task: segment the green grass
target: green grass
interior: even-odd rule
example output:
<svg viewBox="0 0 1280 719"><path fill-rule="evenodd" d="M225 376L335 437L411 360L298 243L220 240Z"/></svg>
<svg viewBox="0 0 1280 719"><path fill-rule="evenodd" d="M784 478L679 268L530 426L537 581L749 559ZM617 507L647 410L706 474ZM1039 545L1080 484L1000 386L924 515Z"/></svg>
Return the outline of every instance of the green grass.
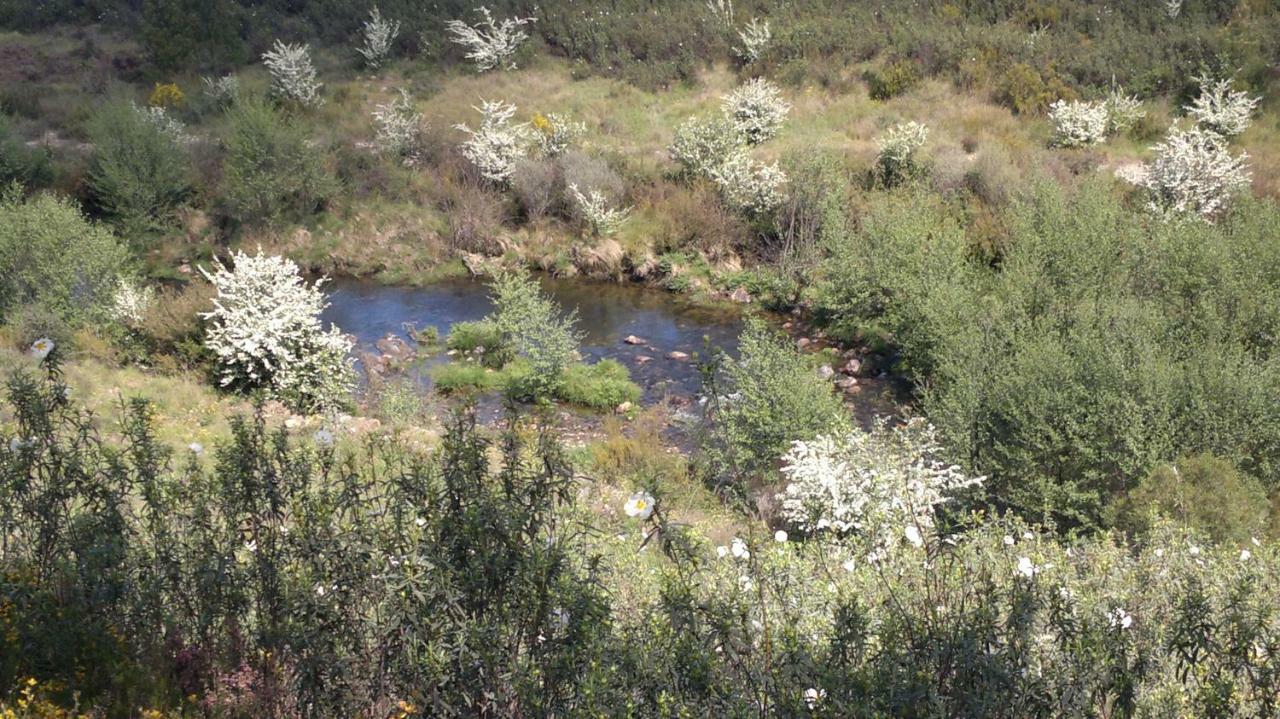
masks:
<svg viewBox="0 0 1280 719"><path fill-rule="evenodd" d="M642 391L638 384L632 381L626 367L616 360L604 359L592 365L579 364L569 367L564 374L564 380L558 393L558 398L565 402L598 410L610 410L626 402L635 403L639 401Z"/></svg>
<svg viewBox="0 0 1280 719"><path fill-rule="evenodd" d="M504 385L504 375L500 371L487 368L478 363L467 361L455 362L434 366L430 372L435 388L446 395L468 391L488 392L497 389Z"/></svg>

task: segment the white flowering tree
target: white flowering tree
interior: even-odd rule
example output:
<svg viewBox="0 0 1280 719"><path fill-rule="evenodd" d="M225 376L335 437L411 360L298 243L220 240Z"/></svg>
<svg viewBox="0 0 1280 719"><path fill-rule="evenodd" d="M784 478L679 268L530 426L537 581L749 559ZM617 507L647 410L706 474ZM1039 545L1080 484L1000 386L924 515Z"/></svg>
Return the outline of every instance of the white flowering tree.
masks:
<svg viewBox="0 0 1280 719"><path fill-rule="evenodd" d="M1169 215L1197 214L1205 219L1211 219L1228 204L1232 196L1246 188L1251 180L1247 153L1232 155L1224 138L1216 132L1196 127L1189 130L1172 130L1163 142L1155 146L1155 158L1148 164L1126 173L1123 178L1145 188L1150 192L1149 208L1158 214Z"/></svg>
<svg viewBox="0 0 1280 719"><path fill-rule="evenodd" d="M723 113L746 143L753 145L762 143L776 136L791 107L782 97L778 87L764 78L756 78L745 83L723 98L722 107Z"/></svg>
<svg viewBox="0 0 1280 719"><path fill-rule="evenodd" d="M256 256L236 251L231 269L218 260L213 271L200 270L212 282L217 292L212 310L201 315L207 320L206 345L217 358L221 386L233 389L259 389L301 411L326 411L338 407L349 396L354 382L353 365L349 355L353 343L335 327L323 330L319 317L326 304L320 281L309 285L304 282L295 263L279 256L263 255L260 249Z"/></svg>
<svg viewBox="0 0 1280 719"><path fill-rule="evenodd" d="M537 141L540 153L546 157L554 157L559 156L586 134L586 125L566 115L552 112L545 115L540 113L534 116L531 124Z"/></svg>
<svg viewBox="0 0 1280 719"><path fill-rule="evenodd" d="M710 177L716 184L723 199L733 209L755 216L766 215L778 207L783 201L782 187L786 181L786 176L776 163L766 164L757 162L744 150L738 150L710 172Z"/></svg>
<svg viewBox="0 0 1280 719"><path fill-rule="evenodd" d="M232 104L239 97L240 89L238 77L233 74L229 74L224 76L216 77L207 76L202 78L205 95L215 102L224 105Z"/></svg>
<svg viewBox="0 0 1280 719"><path fill-rule="evenodd" d="M382 16L378 7L374 6L370 13L370 18L363 23L362 30L362 44L357 48L357 52L363 57L367 67L377 70L390 56L393 44L400 31L400 23L396 21L389 21Z"/></svg>
<svg viewBox="0 0 1280 719"><path fill-rule="evenodd" d="M194 138L188 132L185 124L170 114L166 108L158 106L141 106L136 104L131 105L135 113L145 122L163 133L176 143L185 144L192 142Z"/></svg>
<svg viewBox="0 0 1280 719"><path fill-rule="evenodd" d="M377 127L375 145L379 152L398 156L404 159L407 164L412 164L420 148L423 119L421 113L417 112L412 96L401 88L396 98L386 103L377 105L372 114Z"/></svg>
<svg viewBox="0 0 1280 719"><path fill-rule="evenodd" d="M877 141L878 150L877 165L882 181L891 186L911 176L917 168L916 152L926 143L929 131L926 125L912 121L895 125L883 134Z"/></svg>
<svg viewBox="0 0 1280 719"><path fill-rule="evenodd" d="M140 284L130 279L121 278L113 295L110 315L116 321L127 327L136 327L141 324L150 308L154 305L155 293L151 287Z"/></svg>
<svg viewBox="0 0 1280 719"><path fill-rule="evenodd" d="M462 144L462 153L480 172L483 177L496 183L506 183L510 178L517 162L527 154L530 141L530 131L528 125L523 123L515 124L510 121L517 110L516 106L500 101L482 101L481 105L475 108L482 116L479 128L474 130L464 124L455 125L455 128L470 135L469 139Z"/></svg>
<svg viewBox="0 0 1280 719"><path fill-rule="evenodd" d="M735 47L734 51L741 60L746 63L756 62L761 58L772 37L770 26L767 20L763 21L753 17L738 33L740 45Z"/></svg>
<svg viewBox="0 0 1280 719"><path fill-rule="evenodd" d="M315 107L323 103L323 99L319 93L322 84L317 81L316 72L311 60L308 46L288 44L276 39L272 49L265 53L262 57L271 77L271 92L278 97L304 106Z"/></svg>
<svg viewBox="0 0 1280 719"><path fill-rule="evenodd" d="M667 148L673 159L682 165L686 173L698 176L708 176L742 145L742 139L731 122L721 117L699 118L694 117L687 120L676 128L672 144Z"/></svg>
<svg viewBox="0 0 1280 719"><path fill-rule="evenodd" d="M459 20L449 21L445 26L453 42L467 47L466 57L474 62L481 73L497 68L516 69L513 58L519 47L529 36L522 27L534 22L533 18L513 17L497 21L487 7L481 6L477 9L483 19L473 26Z"/></svg>
<svg viewBox="0 0 1280 719"><path fill-rule="evenodd" d="M732 28L734 21L734 10L732 0L706 0L704 5L713 21L728 29Z"/></svg>
<svg viewBox="0 0 1280 719"><path fill-rule="evenodd" d="M1194 119L1198 126L1228 137L1242 133L1250 126L1252 114L1261 100L1261 97L1250 97L1247 92L1233 90L1231 80L1225 79L1214 80L1207 77L1197 78L1201 89L1200 93L1190 106L1185 108L1188 115Z"/></svg>
<svg viewBox="0 0 1280 719"><path fill-rule="evenodd" d="M583 219L594 236L607 236L615 233L629 216L631 208L613 208L605 194L595 188L583 193L576 184L570 184L567 189L567 193L577 214Z"/></svg>
<svg viewBox="0 0 1280 719"><path fill-rule="evenodd" d="M1051 105L1048 114L1054 128L1053 144L1060 147L1082 147L1102 143L1107 137L1109 115L1106 104L1102 102L1072 101L1058 100Z"/></svg>
<svg viewBox="0 0 1280 719"><path fill-rule="evenodd" d="M788 484L779 497L782 517L797 529L810 534L826 531L863 534L879 546L894 546L903 538L914 544L921 544L922 534L934 525L936 510L964 490L980 485L986 478L969 476L957 466L941 460L942 446L934 428L919 417L893 427L886 418L881 418L869 433L857 429L844 436L823 436L808 442L797 441L783 457L782 472Z"/></svg>

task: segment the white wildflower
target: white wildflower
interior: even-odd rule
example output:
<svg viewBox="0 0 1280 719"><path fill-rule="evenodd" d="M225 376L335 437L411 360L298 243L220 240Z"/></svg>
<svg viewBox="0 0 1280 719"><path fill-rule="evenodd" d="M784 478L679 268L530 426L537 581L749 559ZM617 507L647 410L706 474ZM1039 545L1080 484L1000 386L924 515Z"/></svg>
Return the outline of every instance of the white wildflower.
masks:
<svg viewBox="0 0 1280 719"><path fill-rule="evenodd" d="M1099 143L1106 139L1108 128L1108 113L1106 104L1101 102L1070 101L1058 100L1049 107L1049 117L1054 127L1054 144L1060 147L1081 147Z"/></svg>
<svg viewBox="0 0 1280 719"><path fill-rule="evenodd" d="M1016 540L1010 535L1004 535L1003 540L1003 544L1007 546L1013 546Z"/></svg>
<svg viewBox="0 0 1280 719"><path fill-rule="evenodd" d="M761 78L756 78L745 83L723 98L722 110L727 120L731 122L739 135L749 144L753 145L761 143L776 136L791 107L781 96L779 88L768 80Z"/></svg>
<svg viewBox="0 0 1280 719"><path fill-rule="evenodd" d="M813 688L809 688L804 691L803 696L806 705L809 710L814 710L827 695L826 689Z"/></svg>
<svg viewBox="0 0 1280 719"><path fill-rule="evenodd" d="M1193 118L1199 126L1224 136L1233 136L1243 132L1251 125L1251 116L1261 101L1261 97L1250 97L1247 92L1233 90L1231 79L1212 79L1206 76L1197 78L1201 88L1200 93L1190 106L1185 108L1188 115Z"/></svg>
<svg viewBox="0 0 1280 719"><path fill-rule="evenodd" d="M389 21L383 18L376 4L370 12L370 17L362 26L363 44L356 50L364 59L367 66L373 69L379 68L389 56L394 42L400 31L400 23L396 21Z"/></svg>
<svg viewBox="0 0 1280 719"><path fill-rule="evenodd" d="M730 550L735 559L745 560L750 557L750 552L745 541L736 537L731 541Z"/></svg>
<svg viewBox="0 0 1280 719"><path fill-rule="evenodd" d="M775 542L784 543L788 541L788 533L784 530L777 530L774 535Z"/></svg>
<svg viewBox="0 0 1280 719"><path fill-rule="evenodd" d="M918 528L913 524L908 524L904 529L904 536L911 545L918 548L924 546L924 540Z"/></svg>
<svg viewBox="0 0 1280 719"><path fill-rule="evenodd" d="M271 90L276 96L309 107L319 106L323 101L318 92L322 86L316 79L316 72L311 60L308 46L288 44L276 40L272 49L261 56L271 76Z"/></svg>
<svg viewBox="0 0 1280 719"><path fill-rule="evenodd" d="M1242 549L1238 559L1242 562L1245 562L1251 559L1252 555L1251 551L1247 549Z"/></svg>
<svg viewBox="0 0 1280 719"><path fill-rule="evenodd" d="M1018 573L1027 578L1032 578L1040 571L1029 557L1023 556L1018 559L1016 568Z"/></svg>
<svg viewBox="0 0 1280 719"><path fill-rule="evenodd" d="M334 434L329 430L321 428L315 433L313 439L317 446L324 447L333 447L335 440Z"/></svg>
<svg viewBox="0 0 1280 719"><path fill-rule="evenodd" d="M729 549L725 546L721 545L716 548L717 557L722 559L729 555Z"/></svg>
<svg viewBox="0 0 1280 719"><path fill-rule="evenodd" d="M1126 630L1131 627L1133 620L1132 616L1126 612L1123 608L1115 607L1108 615L1109 624L1112 628L1120 630Z"/></svg>
<svg viewBox="0 0 1280 719"><path fill-rule="evenodd" d="M37 360L42 361L48 357L55 347L54 341L49 338L46 337L37 339L33 342L29 349L29 355Z"/></svg>
<svg viewBox="0 0 1280 719"><path fill-rule="evenodd" d="M528 38L528 34L522 29L524 25L533 23L535 19L515 17L497 22L487 7L481 6L477 9L484 18L473 27L460 20L449 21L445 26L452 40L468 49L466 57L474 62L481 73L500 67L513 70L517 67L512 58L522 43Z"/></svg>
<svg viewBox="0 0 1280 719"><path fill-rule="evenodd" d="M632 495L624 505L624 512L630 517L642 520L646 520L652 515L655 501L651 494L645 491L638 491Z"/></svg>
<svg viewBox="0 0 1280 719"><path fill-rule="evenodd" d="M480 172L483 177L494 182L504 183L511 177L517 161L526 155L530 137L528 124L512 124L511 119L517 110L516 106L500 101L482 101L481 106L473 108L482 114L481 126L475 130L463 124L455 125L456 129L467 133L472 137L462 144L462 153Z"/></svg>
<svg viewBox="0 0 1280 719"><path fill-rule="evenodd" d="M200 455L204 452L204 448L202 444L198 442L192 442L188 444L188 450L192 453L196 455Z"/></svg>

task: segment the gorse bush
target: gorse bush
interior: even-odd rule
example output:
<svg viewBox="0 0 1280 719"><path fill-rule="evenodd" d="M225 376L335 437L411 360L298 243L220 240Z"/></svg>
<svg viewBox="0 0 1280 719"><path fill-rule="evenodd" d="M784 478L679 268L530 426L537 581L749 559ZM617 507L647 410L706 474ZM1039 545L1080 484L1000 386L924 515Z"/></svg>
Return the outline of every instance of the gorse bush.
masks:
<svg viewBox="0 0 1280 719"><path fill-rule="evenodd" d="M0 317L5 317L22 305L37 305L73 325L109 320L113 296L130 260L127 249L107 228L89 222L72 201L44 193L24 200L17 186L13 185L0 192Z"/></svg>
<svg viewBox="0 0 1280 719"><path fill-rule="evenodd" d="M95 205L129 238L150 230L162 228L172 223L175 210L189 197L193 188L193 176L190 160L182 143L186 132L159 107L142 109L133 104L118 101L107 104L94 115L88 128L94 147L93 163L89 172L88 183Z"/></svg>
<svg viewBox="0 0 1280 719"><path fill-rule="evenodd" d="M300 411L334 410L348 400L355 381L349 353L353 344L335 326L323 331L319 316L327 303L318 282L307 286L294 262L259 252L255 256L239 252L232 256L232 269L217 261L213 272L201 270L218 291L211 310L203 315L206 321L206 344L217 358L221 387L238 390L262 389Z"/></svg>

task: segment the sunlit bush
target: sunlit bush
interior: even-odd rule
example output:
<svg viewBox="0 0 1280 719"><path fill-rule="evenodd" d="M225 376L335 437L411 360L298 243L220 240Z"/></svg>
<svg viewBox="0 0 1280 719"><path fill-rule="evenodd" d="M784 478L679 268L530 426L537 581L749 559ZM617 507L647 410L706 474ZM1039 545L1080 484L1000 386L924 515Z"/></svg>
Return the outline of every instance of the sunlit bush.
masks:
<svg viewBox="0 0 1280 719"><path fill-rule="evenodd" d="M1103 142L1107 136L1110 116L1106 104L1101 102L1068 101L1060 100L1049 106L1049 118L1054 127L1054 144L1061 147L1083 147Z"/></svg>
<svg viewBox="0 0 1280 719"><path fill-rule="evenodd" d="M673 159L680 163L686 173L695 176L708 176L723 163L744 142L737 130L729 120L717 117L703 118L694 117L687 120L676 128L674 138L668 150Z"/></svg>
<svg viewBox="0 0 1280 719"><path fill-rule="evenodd" d="M527 123L513 124L511 120L517 110L516 106L500 101L482 101L481 106L475 108L482 116L480 127L474 130L462 123L454 127L471 136L461 146L461 152L476 168L485 179L498 183L506 183L514 170L516 162L527 154L531 134Z"/></svg>
<svg viewBox="0 0 1280 719"><path fill-rule="evenodd" d="M1154 160L1124 176L1128 180L1147 189L1150 195L1148 206L1154 212L1164 215L1196 215L1209 220L1222 211L1236 194L1247 188L1251 178L1247 153L1232 155L1225 139L1215 132L1198 128L1187 130L1172 129L1164 141L1154 147Z"/></svg>
<svg viewBox="0 0 1280 719"><path fill-rule="evenodd" d="M320 94L321 83L317 80L308 45L295 45L276 40L271 50L263 54L262 59L271 77L271 90L276 97L308 107L320 106L324 101Z"/></svg>
<svg viewBox="0 0 1280 719"><path fill-rule="evenodd" d="M732 124L737 133L749 145L761 144L777 135L791 107L782 97L779 88L771 82L762 78L755 78L745 83L723 98L722 109L724 115Z"/></svg>
<svg viewBox="0 0 1280 719"><path fill-rule="evenodd" d="M1233 90L1231 79L1213 79L1206 76L1197 79L1200 85L1200 92L1190 107L1186 108L1187 115L1193 118L1199 126L1224 136L1232 136L1244 132L1251 123L1251 115L1261 101L1261 97L1250 97L1247 92Z"/></svg>
<svg viewBox="0 0 1280 719"><path fill-rule="evenodd" d="M726 204L735 210L754 216L765 216L779 206L784 200L782 189L787 180L786 176L776 163L768 164L757 162L744 150L737 150L709 174Z"/></svg>

